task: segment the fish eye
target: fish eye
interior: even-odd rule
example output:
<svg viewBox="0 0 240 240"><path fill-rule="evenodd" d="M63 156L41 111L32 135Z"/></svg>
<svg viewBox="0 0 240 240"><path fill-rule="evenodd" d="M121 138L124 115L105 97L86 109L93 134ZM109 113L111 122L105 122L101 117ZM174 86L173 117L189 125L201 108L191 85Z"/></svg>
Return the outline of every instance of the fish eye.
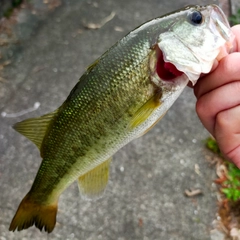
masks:
<svg viewBox="0 0 240 240"><path fill-rule="evenodd" d="M201 12L197 11L192 12L189 16L189 19L192 24L196 25L200 25L202 23L203 19Z"/></svg>

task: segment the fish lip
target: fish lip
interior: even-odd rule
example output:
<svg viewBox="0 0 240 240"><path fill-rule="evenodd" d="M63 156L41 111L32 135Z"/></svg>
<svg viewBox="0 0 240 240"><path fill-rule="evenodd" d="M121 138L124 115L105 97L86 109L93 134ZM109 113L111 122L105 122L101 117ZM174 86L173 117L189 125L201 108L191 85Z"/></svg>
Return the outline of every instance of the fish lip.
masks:
<svg viewBox="0 0 240 240"><path fill-rule="evenodd" d="M220 37L225 40L225 44L221 47L218 55L216 59L219 61L224 57L233 52L233 44L235 36L232 31L228 20L226 16L221 8L214 4L211 5L207 7L212 9L208 10L210 11L210 28L212 32Z"/></svg>
<svg viewBox="0 0 240 240"><path fill-rule="evenodd" d="M222 37L228 43L233 41L234 36L231 30L231 28L229 24L229 22L226 16L222 10L221 8L214 4L207 6L210 12L211 20L213 24L211 24L211 30L216 34L217 31L218 35Z"/></svg>

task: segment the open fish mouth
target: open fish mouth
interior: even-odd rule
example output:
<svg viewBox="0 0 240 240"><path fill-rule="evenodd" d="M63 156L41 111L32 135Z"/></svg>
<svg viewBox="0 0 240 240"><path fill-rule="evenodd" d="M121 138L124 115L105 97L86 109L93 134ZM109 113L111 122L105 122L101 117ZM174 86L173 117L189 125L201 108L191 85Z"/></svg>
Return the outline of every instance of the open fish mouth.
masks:
<svg viewBox="0 0 240 240"><path fill-rule="evenodd" d="M173 63L165 61L164 59L164 55L162 51L157 46L156 51L156 55L157 59L156 66L156 72L160 79L165 80L172 80L176 78L177 77L178 77L185 73L181 71L177 69L177 68Z"/></svg>

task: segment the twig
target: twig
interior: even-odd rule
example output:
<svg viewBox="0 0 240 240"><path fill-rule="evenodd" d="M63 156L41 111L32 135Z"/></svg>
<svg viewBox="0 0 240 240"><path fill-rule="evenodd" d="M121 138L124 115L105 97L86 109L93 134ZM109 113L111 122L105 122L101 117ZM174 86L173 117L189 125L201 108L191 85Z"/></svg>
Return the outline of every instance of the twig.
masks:
<svg viewBox="0 0 240 240"><path fill-rule="evenodd" d="M39 102L35 102L33 107L29 108L25 110L20 111L16 113L10 113L2 112L1 115L3 117L9 118L13 118L21 116L33 111L37 110L40 107L40 103Z"/></svg>
<svg viewBox="0 0 240 240"><path fill-rule="evenodd" d="M201 190L199 189L192 190L190 189L191 190L186 189L185 191L185 195L188 197L192 197L203 194Z"/></svg>
<svg viewBox="0 0 240 240"><path fill-rule="evenodd" d="M97 29L98 29L104 26L105 24L113 19L115 15L115 12L112 12L110 15L105 18L98 24L93 23L89 23L85 24L85 28L90 29L94 29L92 30Z"/></svg>

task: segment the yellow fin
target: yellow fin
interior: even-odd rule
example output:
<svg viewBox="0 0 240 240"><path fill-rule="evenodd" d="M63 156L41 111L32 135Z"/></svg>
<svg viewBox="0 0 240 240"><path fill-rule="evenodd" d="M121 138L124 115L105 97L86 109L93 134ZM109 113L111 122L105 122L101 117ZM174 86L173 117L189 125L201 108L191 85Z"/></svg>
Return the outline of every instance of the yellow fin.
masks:
<svg viewBox="0 0 240 240"><path fill-rule="evenodd" d="M151 125L151 126L138 136L139 137L141 137L151 130L154 126L155 127L156 124L165 116L166 112L162 115L161 115L159 119L156 119L158 120Z"/></svg>
<svg viewBox="0 0 240 240"><path fill-rule="evenodd" d="M153 112L153 111L161 105L160 99L161 95L160 94L156 94L147 101L141 108L137 110L130 122L130 128L133 128L137 127L141 124L148 119L148 118Z"/></svg>
<svg viewBox="0 0 240 240"><path fill-rule="evenodd" d="M21 122L16 123L13 127L15 130L23 135L33 142L40 150L41 146L41 145L46 132L51 121L57 112L58 110L57 108L56 110L52 112L42 116L38 118L32 118L24 120Z"/></svg>
<svg viewBox="0 0 240 240"><path fill-rule="evenodd" d="M30 227L35 224L35 226L41 230L43 229L47 232L50 233L54 229L56 222L57 207L57 203L54 203L50 205L43 204L41 205L38 203L33 201L29 195L27 194L23 199L19 206L17 211L10 225L9 230L10 231L15 231L16 229L19 231L26 229Z"/></svg>
<svg viewBox="0 0 240 240"><path fill-rule="evenodd" d="M89 198L96 198L100 196L104 191L108 182L109 174L109 169L111 161L111 158L110 158L82 176L78 178L78 184L80 192L84 197Z"/></svg>
<svg viewBox="0 0 240 240"><path fill-rule="evenodd" d="M98 58L97 60L95 60L92 64L88 66L87 71L90 71L98 64L99 60Z"/></svg>

